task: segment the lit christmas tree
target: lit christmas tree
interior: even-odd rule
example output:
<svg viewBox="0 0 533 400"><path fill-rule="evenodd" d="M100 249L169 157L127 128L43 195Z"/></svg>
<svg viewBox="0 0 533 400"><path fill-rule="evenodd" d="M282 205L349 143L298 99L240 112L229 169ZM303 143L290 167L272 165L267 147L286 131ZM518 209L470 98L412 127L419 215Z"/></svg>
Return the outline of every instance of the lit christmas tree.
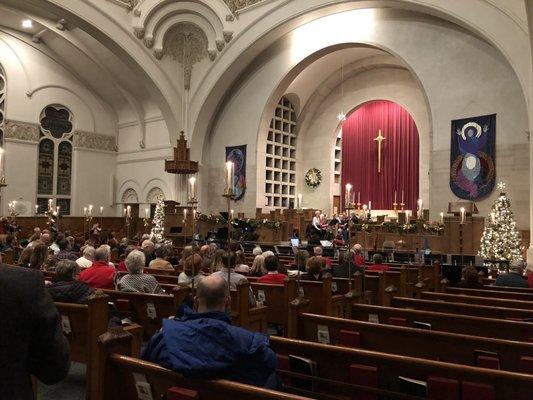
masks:
<svg viewBox="0 0 533 400"><path fill-rule="evenodd" d="M506 185L502 182L497 185L500 190L500 194L492 206L490 215L488 219L488 224L485 228L481 240L479 255L486 260L513 261L523 260L520 247L521 241L521 237L516 225L513 213L510 208L511 204L504 190Z"/></svg>
<svg viewBox="0 0 533 400"><path fill-rule="evenodd" d="M154 225L151 230L150 240L155 244L163 242L164 224L165 213L164 210L164 199L158 199L155 209L153 218L152 223Z"/></svg>

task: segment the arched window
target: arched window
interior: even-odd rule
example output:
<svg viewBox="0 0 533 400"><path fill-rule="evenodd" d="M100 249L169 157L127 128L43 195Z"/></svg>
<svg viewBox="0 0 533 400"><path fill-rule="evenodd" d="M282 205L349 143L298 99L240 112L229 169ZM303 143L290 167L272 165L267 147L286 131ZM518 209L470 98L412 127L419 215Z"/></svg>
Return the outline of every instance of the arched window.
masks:
<svg viewBox="0 0 533 400"><path fill-rule="evenodd" d="M56 204L60 209L60 215L70 215L71 197L72 153L72 141L73 133L72 114L66 107L59 105L49 105L40 114L40 140L39 144L37 201L40 213L45 212L48 206L48 199L54 199Z"/></svg>
<svg viewBox="0 0 533 400"><path fill-rule="evenodd" d="M276 107L274 116L271 121L267 137L266 152L265 187L266 206L274 208L283 208L294 207L296 195L296 131L297 121L295 109L290 101L283 96Z"/></svg>
<svg viewBox="0 0 533 400"><path fill-rule="evenodd" d="M5 116L5 106L6 102L7 90L6 75L0 63L0 151L3 152L4 146L4 138ZM0 165L1 174L0 179L4 178L4 168L5 162L4 165ZM4 163L3 156L1 161L0 159L0 163Z"/></svg>

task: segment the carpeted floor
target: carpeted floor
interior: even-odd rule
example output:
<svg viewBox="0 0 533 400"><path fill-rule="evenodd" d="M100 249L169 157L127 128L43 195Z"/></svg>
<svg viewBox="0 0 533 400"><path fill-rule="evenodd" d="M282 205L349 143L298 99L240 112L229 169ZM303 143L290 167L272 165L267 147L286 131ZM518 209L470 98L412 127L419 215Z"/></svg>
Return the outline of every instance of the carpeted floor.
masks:
<svg viewBox="0 0 533 400"><path fill-rule="evenodd" d="M57 384L49 386L39 383L37 400L85 400L85 380L86 368L85 364L72 363L69 373L66 379Z"/></svg>

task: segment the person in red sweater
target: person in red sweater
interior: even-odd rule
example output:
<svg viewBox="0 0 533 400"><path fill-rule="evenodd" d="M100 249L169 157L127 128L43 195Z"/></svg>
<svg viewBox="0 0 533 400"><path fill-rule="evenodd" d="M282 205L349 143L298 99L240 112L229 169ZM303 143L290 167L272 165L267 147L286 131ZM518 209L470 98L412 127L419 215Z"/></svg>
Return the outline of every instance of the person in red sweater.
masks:
<svg viewBox="0 0 533 400"><path fill-rule="evenodd" d="M382 260L382 255L376 252L373 256L373 265L370 266L366 269L369 271L379 271L384 272L389 271L390 267L387 265L382 264L383 258Z"/></svg>
<svg viewBox="0 0 533 400"><path fill-rule="evenodd" d="M90 286L95 289L99 288L104 289L115 289L114 279L117 270L109 265L110 253L110 248L106 245L101 245L95 252L92 266L79 273L78 281L85 282Z"/></svg>
<svg viewBox="0 0 533 400"><path fill-rule="evenodd" d="M261 283L276 284L283 285L285 280L287 276L278 272L279 264L278 258L274 255L270 255L265 258L264 264L267 270L267 274L259 278L257 282Z"/></svg>
<svg viewBox="0 0 533 400"><path fill-rule="evenodd" d="M364 258L362 254L362 247L360 244L356 244L353 246L354 256L354 264L358 267L363 267L365 266L365 262Z"/></svg>

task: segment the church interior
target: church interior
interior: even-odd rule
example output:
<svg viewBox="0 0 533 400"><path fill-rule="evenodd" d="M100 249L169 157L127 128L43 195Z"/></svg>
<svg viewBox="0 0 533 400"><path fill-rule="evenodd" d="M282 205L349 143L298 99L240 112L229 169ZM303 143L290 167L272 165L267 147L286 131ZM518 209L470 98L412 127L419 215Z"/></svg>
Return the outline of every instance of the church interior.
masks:
<svg viewBox="0 0 533 400"><path fill-rule="evenodd" d="M445 400L530 399L533 388L533 144L533 0L0 0L0 308L5 324L0 329L1 399L175 400L274 399L440 399Z"/></svg>

